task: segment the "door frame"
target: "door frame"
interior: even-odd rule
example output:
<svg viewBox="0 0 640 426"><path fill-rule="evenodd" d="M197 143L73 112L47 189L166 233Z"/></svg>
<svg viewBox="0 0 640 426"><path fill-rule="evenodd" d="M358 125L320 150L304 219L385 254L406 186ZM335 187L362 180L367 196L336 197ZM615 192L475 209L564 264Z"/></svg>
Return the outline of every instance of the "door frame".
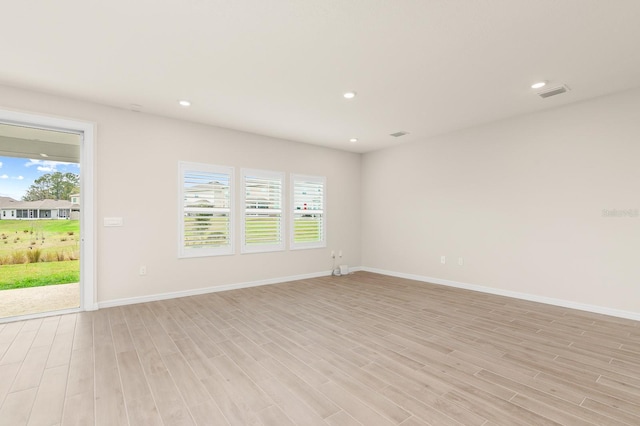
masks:
<svg viewBox="0 0 640 426"><path fill-rule="evenodd" d="M81 203L80 214L80 232L81 236L80 247L80 305L79 309L56 311L10 318L10 320L25 319L72 312L97 310L98 306L96 298L96 253L95 184L96 162L95 164L96 123L5 109L0 108L0 123L18 125L57 131L66 131L80 134L82 138L80 148L80 165L81 169L80 178Z"/></svg>

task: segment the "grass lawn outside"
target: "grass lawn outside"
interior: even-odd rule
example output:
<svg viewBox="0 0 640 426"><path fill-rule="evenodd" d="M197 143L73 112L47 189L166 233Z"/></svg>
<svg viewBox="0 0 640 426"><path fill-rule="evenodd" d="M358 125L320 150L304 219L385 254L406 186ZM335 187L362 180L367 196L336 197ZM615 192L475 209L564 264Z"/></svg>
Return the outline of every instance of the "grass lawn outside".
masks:
<svg viewBox="0 0 640 426"><path fill-rule="evenodd" d="M184 220L185 232L185 246L200 246L206 244L211 247L217 247L229 244L229 221L226 216L218 217L210 217L186 216ZM262 244L278 241L283 232L281 218L267 215L253 215L245 218L245 240L249 246L258 246ZM303 217L294 218L294 242L299 243L320 241L322 237L322 219L317 217Z"/></svg>
<svg viewBox="0 0 640 426"><path fill-rule="evenodd" d="M80 222L76 220L5 220L0 220L0 290L31 287L79 282L80 268L78 259L80 247ZM31 263L25 263L31 255L39 254L39 262L31 259Z"/></svg>
<svg viewBox="0 0 640 426"><path fill-rule="evenodd" d="M71 251L78 251L80 244L80 221L76 220L5 220L0 220L0 257L10 255L14 252L28 250L31 248L39 248L44 255L50 252Z"/></svg>
<svg viewBox="0 0 640 426"><path fill-rule="evenodd" d="M245 218L245 238L249 245L259 245L263 241L270 242L278 240L282 232L278 218L261 216L254 216ZM298 243L303 242L318 242L321 238L321 222L320 218L306 217L295 218L294 223L294 242Z"/></svg>
<svg viewBox="0 0 640 426"><path fill-rule="evenodd" d="M294 243L311 242L316 242L321 240L322 237L321 218L306 217L294 218Z"/></svg>
<svg viewBox="0 0 640 426"><path fill-rule="evenodd" d="M54 284L63 284L79 282L80 276L79 260L74 261L45 262L15 265L4 265L0 266L0 290L6 290L10 289L43 286Z"/></svg>

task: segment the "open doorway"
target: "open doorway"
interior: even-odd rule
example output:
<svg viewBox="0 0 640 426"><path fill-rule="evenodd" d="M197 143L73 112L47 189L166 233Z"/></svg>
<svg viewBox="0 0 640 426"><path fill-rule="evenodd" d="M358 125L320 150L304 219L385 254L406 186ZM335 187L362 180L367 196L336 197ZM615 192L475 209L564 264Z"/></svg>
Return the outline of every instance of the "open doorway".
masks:
<svg viewBox="0 0 640 426"><path fill-rule="evenodd" d="M84 185L93 183L92 160L93 124L4 111L0 111L0 224L0 322L83 310L94 309L93 290L93 251L92 190ZM89 204L82 197L88 194ZM87 205L89 212L83 211Z"/></svg>

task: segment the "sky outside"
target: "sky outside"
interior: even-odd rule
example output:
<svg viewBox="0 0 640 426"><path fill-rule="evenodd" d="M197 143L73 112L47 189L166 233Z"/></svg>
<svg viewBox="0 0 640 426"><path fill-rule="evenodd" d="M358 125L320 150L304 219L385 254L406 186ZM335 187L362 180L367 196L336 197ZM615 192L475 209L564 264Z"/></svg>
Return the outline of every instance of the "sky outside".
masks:
<svg viewBox="0 0 640 426"><path fill-rule="evenodd" d="M16 200L21 200L27 190L36 179L45 174L57 171L64 173L69 172L79 174L80 172L79 164L50 161L46 160L6 157L0 156L0 196L10 197Z"/></svg>

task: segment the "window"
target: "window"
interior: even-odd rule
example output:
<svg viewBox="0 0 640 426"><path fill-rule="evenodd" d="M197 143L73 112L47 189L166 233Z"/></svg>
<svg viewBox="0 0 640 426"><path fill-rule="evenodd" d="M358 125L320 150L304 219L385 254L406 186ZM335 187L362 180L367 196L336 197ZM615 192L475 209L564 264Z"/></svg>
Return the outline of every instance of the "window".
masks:
<svg viewBox="0 0 640 426"><path fill-rule="evenodd" d="M276 172L242 169L243 201L242 244L242 253L248 253L284 250L283 225L283 195L284 173Z"/></svg>
<svg viewBox="0 0 640 426"><path fill-rule="evenodd" d="M291 249L317 248L326 246L325 198L325 178L312 176L292 175L291 179L293 215L293 219L291 223Z"/></svg>
<svg viewBox="0 0 640 426"><path fill-rule="evenodd" d="M231 211L233 203L233 181L234 169L230 167L216 166L204 164L179 162L180 184L180 213L179 257L194 257L233 254L233 216Z"/></svg>

